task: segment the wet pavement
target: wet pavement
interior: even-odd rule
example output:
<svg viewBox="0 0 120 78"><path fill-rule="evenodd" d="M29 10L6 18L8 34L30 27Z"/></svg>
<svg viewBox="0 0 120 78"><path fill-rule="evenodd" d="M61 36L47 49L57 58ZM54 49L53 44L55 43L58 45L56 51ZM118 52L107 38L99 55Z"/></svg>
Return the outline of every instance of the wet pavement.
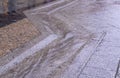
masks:
<svg viewBox="0 0 120 78"><path fill-rule="evenodd" d="M77 63L67 64L69 65L65 67L69 67L63 74L62 72L63 70L52 68L54 67L54 65L48 62L48 64L53 65L51 70L50 68L52 67L50 66L46 66L46 62L45 64L43 61L43 65L46 67L43 67L39 69L38 68L34 70L27 76L26 77L26 78L30 78L32 76L39 78L39 77L44 78L50 77L51 78L113 78L115 77L119 59L120 55L120 45L119 40L120 42L120 35L119 37L120 31L120 1L114 0L81 0L77 1L77 0L70 5L69 6L62 9L56 11L52 11L48 13L50 15L62 20L66 23L68 24L68 28L69 28L75 33L73 34L77 34L76 32L82 33L82 35L84 35L89 32L90 33L95 33L106 32L106 34L103 40L99 46L98 46L93 54L82 70L83 71L79 71L80 69L80 64L76 64L80 61L78 58ZM65 70L65 68L60 67L60 68ZM46 71L46 75L44 70L49 70L47 71ZM47 57L45 61L47 62ZM58 65L60 63L58 62L57 62ZM53 69L55 70L53 72L52 69ZM72 69L71 72L69 69ZM69 66L73 66L71 68ZM50 71L52 72L50 75ZM49 56L48 60L50 58ZM60 62L61 64L62 62L62 61ZM59 57L61 56L56 56ZM77 73L79 74L74 74ZM55 58L54 59L55 61ZM76 68L77 67L79 68ZM39 73L40 72L42 73Z"/></svg>
<svg viewBox="0 0 120 78"><path fill-rule="evenodd" d="M69 29L75 33L73 34L81 33L82 35L86 35L86 33L97 33L106 32L106 34L103 40L100 44L95 50L93 54L91 56L86 64L80 72L80 70L82 66L81 65L79 61L81 61L79 57L75 62L71 64L68 64L68 69L63 68L61 67L58 69L53 68L54 66L54 65L48 62L51 66L46 66L46 63L43 62L43 67L39 69L39 64L37 68L38 69L33 70L26 78L30 78L33 76L36 78L40 78L38 77L45 78L114 78L118 76L118 74L116 74L117 70L118 63L120 58L120 35L119 37L120 31L120 1L116 0L81 0L77 1L78 0L72 2L71 5L66 6L59 10L60 9L54 11L48 12L48 14L62 20L63 21L67 24ZM47 60L50 60L50 56L49 58L45 60L47 63ZM59 71L61 70L59 69L64 69L64 73L63 70ZM57 62L58 65L60 63L58 62ZM60 62L61 64L62 62L62 61ZM59 57L61 56L56 56ZM84 59L83 57L82 59ZM89 52L88 53L89 55ZM79 56L79 53L78 54ZM76 57L77 59L77 56ZM54 59L55 61L55 58ZM53 69L50 69L51 68ZM47 70L49 71L46 71Z"/></svg>
<svg viewBox="0 0 120 78"><path fill-rule="evenodd" d="M37 52L42 54L39 56L39 60L35 64L34 66L24 70L22 70L23 72L18 73L20 72L15 73L14 78L66 78L119 78L119 74L120 72L119 70L120 50L120 1L118 0L77 0L73 1L68 0L69 4L67 4L64 6L60 6L50 11L48 9L40 8L39 7L28 12L26 12L30 14L26 14L31 21L31 22L40 27L43 28L42 26L46 27L48 28L44 29L46 31L51 33L55 33L58 37L58 39L52 43L51 44L45 51L39 51ZM50 5L44 7L50 7L52 4ZM63 1L67 1L67 0L63 0ZM53 8L58 5L56 5Z"/></svg>

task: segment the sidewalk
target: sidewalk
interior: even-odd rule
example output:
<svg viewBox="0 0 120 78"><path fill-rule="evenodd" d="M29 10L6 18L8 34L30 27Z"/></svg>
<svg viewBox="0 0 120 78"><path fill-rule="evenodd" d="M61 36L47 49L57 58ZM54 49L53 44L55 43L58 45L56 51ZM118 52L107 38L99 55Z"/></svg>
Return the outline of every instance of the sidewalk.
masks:
<svg viewBox="0 0 120 78"><path fill-rule="evenodd" d="M104 39L100 43L95 50L93 49L91 49L94 51L93 54L89 53L89 52L87 53L91 55L86 63L82 68L81 63L85 59L86 59L87 56L81 59L77 56L81 55L82 58L82 51L76 56L77 60L74 59L75 62L68 66L68 70L67 68L61 75L61 72L56 70L56 74L54 71L54 76L52 72L51 73L51 74L47 74L48 72L49 71L46 71L46 75L44 71L45 70L46 70L52 71L48 69L37 69L33 70L26 78L29 78L33 76L36 78L40 78L38 77L45 78L49 77L52 78L114 78L117 73L116 74L120 55L120 51L119 44L120 39L119 34L120 34L119 27L119 22L118 20L120 19L119 10L119 1L113 0L115 1L108 1L110 0L104 1L106 0L98 1L93 1L84 0L76 1L78 0L74 1L69 5L60 9L60 11L58 7L58 10L48 12L48 14L62 20L66 23L67 23L69 27L67 28L72 28L72 31L75 32L81 32L83 35L83 29L87 29L88 30L87 32L91 31L90 32L95 34L98 35L97 33L106 32ZM91 50L87 50L87 48L83 48L83 50L91 51ZM45 68L50 67L49 66L45 66L44 68ZM94 41L98 39L93 39ZM35 73L33 72L36 71ZM37 9L36 10L37 12ZM82 26L84 27L81 27ZM89 46L90 48L90 45ZM40 72L42 73L39 73Z"/></svg>
<svg viewBox="0 0 120 78"><path fill-rule="evenodd" d="M110 1L112 0L73 0L75 1L69 0L63 0L43 6L35 8L25 12L29 20L41 30L42 35L47 34L48 36L44 39L36 44L31 48L23 52L27 55L22 54L6 65L5 64L6 69L4 68L3 67L4 71L0 70L1 72L5 73L5 75L0 77L3 78L7 78L5 77L14 78L116 78L114 77L120 78L119 76L120 70L119 72L120 48L120 22L119 24L120 16L120 1L116 0ZM6 71L7 69L9 73L12 68L15 71L11 71L11 73L7 74L6 75ZM23 59L23 63L17 61L18 58ZM27 52L29 52L32 54L27 54ZM23 57L23 55L24 55L29 57ZM12 65L17 66L14 68L11 64ZM28 58L24 60L23 58ZM10 70L9 65L11 68Z"/></svg>

